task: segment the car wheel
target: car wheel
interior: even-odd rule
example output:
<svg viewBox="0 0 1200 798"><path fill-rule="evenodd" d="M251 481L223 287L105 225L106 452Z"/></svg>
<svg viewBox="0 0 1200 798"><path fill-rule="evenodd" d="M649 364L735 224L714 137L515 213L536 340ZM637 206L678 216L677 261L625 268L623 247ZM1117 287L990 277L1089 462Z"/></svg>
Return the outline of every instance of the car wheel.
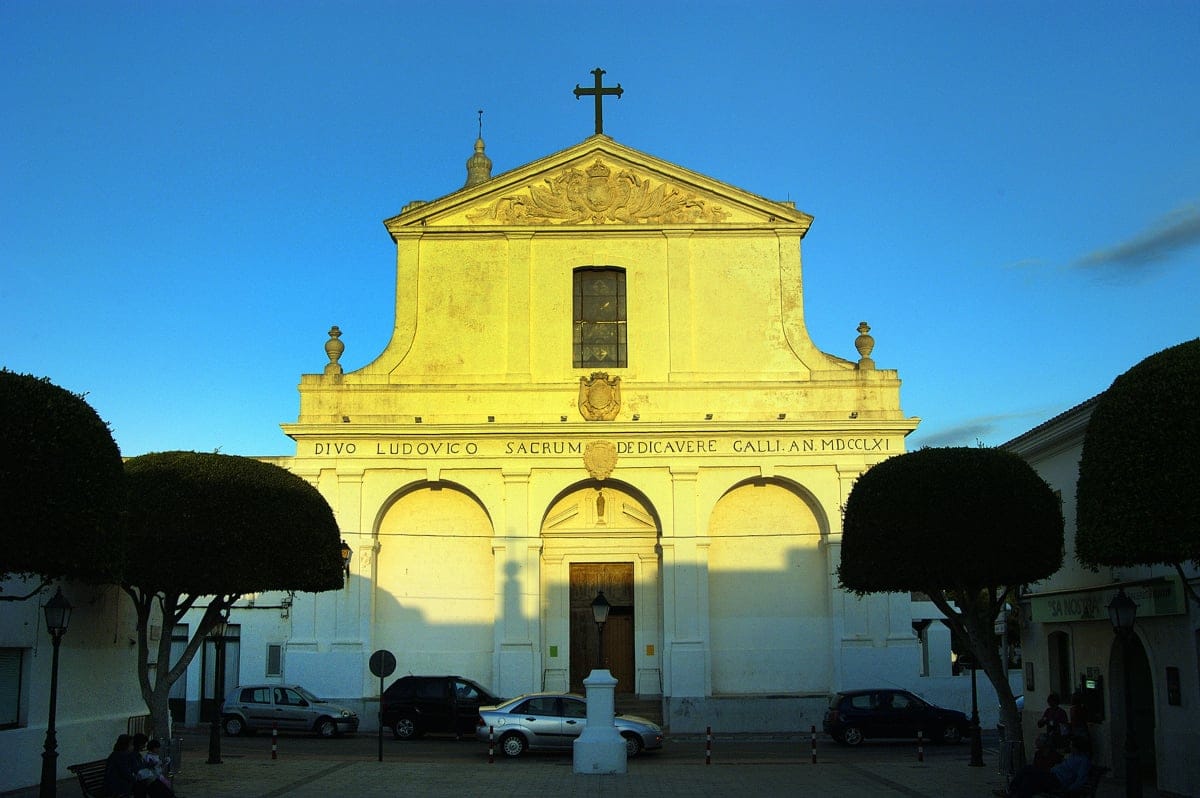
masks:
<svg viewBox="0 0 1200 798"><path fill-rule="evenodd" d="M841 733L841 741L848 746L856 746L862 743L864 736L862 732L858 727L849 726L844 728Z"/></svg>
<svg viewBox="0 0 1200 798"><path fill-rule="evenodd" d="M223 724L225 732L228 736L239 736L245 733L245 725L242 719L236 716L229 716L224 719Z"/></svg>
<svg viewBox="0 0 1200 798"><path fill-rule="evenodd" d="M941 741L948 744L956 744L960 743L964 735L963 731L958 725L950 724L945 727L942 731L941 737Z"/></svg>
<svg viewBox="0 0 1200 798"><path fill-rule="evenodd" d="M502 736L499 741L501 750L507 757L518 757L523 754L527 747L526 741L519 733L513 732L509 732Z"/></svg>
<svg viewBox="0 0 1200 798"><path fill-rule="evenodd" d="M407 717L399 717L393 726L393 733L395 738L401 740L411 740L417 736L416 725L414 719Z"/></svg>
<svg viewBox="0 0 1200 798"><path fill-rule="evenodd" d="M626 733L622 735L624 739L626 750L627 758L633 758L639 755L644 747L641 739L638 735L631 733Z"/></svg>
<svg viewBox="0 0 1200 798"><path fill-rule="evenodd" d="M332 719L326 718L320 718L317 723L315 729L319 736L325 738L330 738L335 736L337 732L337 725Z"/></svg>

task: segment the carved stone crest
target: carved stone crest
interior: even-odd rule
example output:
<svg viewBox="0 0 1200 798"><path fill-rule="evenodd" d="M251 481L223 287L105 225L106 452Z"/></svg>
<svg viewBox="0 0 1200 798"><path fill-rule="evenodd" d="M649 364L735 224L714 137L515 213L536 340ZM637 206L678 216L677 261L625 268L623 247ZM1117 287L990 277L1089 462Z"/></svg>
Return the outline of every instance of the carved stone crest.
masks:
<svg viewBox="0 0 1200 798"><path fill-rule="evenodd" d="M605 372L594 372L588 377L580 377L579 386L578 408L584 419L590 421L610 421L615 418L621 407L620 386L621 378L617 376L610 376Z"/></svg>
<svg viewBox="0 0 1200 798"><path fill-rule="evenodd" d="M614 171L598 157L587 169L566 168L557 177L544 179L544 186L529 186L521 193L506 196L469 214L468 218L474 221L494 221L502 224L669 223L719 222L730 214L693 193L662 183L655 184L629 169Z"/></svg>
<svg viewBox="0 0 1200 798"><path fill-rule="evenodd" d="M585 448L583 458L584 465L590 475L598 481L602 481L610 475L615 467L617 459L616 446L611 442L606 440L590 441ZM604 515L601 510L600 515Z"/></svg>

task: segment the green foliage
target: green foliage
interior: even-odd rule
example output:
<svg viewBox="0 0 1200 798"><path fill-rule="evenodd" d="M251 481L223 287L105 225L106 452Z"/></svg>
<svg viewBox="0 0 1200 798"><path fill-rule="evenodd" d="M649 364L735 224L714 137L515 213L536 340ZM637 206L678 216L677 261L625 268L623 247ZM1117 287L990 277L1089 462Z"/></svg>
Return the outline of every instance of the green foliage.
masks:
<svg viewBox="0 0 1200 798"><path fill-rule="evenodd" d="M119 574L123 551L120 513L124 502L124 475L120 452L109 430L92 407L81 398L44 379L0 369L0 515L3 519L3 530L0 534L0 572L105 581Z"/></svg>
<svg viewBox="0 0 1200 798"><path fill-rule="evenodd" d="M1077 558L1086 565L1178 564L1190 560L1200 565L1200 487L1196 484L1200 469L1200 339L1194 339L1152 355L1118 377L1098 401L1085 435L1078 479L1076 547Z"/></svg>
<svg viewBox="0 0 1200 798"><path fill-rule="evenodd" d="M320 493L303 479L275 465L237 456L188 452L164 452L132 458L126 464L130 499L129 522L129 553L125 582L147 592L206 594L240 594L270 590L296 590L314 592L339 588L343 583L340 552L340 536L332 511Z"/></svg>
<svg viewBox="0 0 1200 798"><path fill-rule="evenodd" d="M1033 582L1054 573L1062 563L1063 520L1058 498L1040 476L1020 457L1003 449L959 448L928 448L894 457L873 466L858 479L847 501L843 523L842 557L838 572L842 585L857 593L918 591L978 591L984 588Z"/></svg>

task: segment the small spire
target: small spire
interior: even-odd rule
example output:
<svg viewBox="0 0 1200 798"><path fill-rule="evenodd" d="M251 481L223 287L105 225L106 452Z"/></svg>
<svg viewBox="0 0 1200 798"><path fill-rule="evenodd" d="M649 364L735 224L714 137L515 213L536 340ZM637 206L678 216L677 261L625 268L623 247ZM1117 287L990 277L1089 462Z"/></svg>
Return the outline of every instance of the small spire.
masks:
<svg viewBox="0 0 1200 798"><path fill-rule="evenodd" d="M464 188L474 186L490 180L492 163L484 152L485 146L482 136L482 118L483 110L478 110L479 121L478 119L479 132L474 147L474 153L466 162L468 175Z"/></svg>

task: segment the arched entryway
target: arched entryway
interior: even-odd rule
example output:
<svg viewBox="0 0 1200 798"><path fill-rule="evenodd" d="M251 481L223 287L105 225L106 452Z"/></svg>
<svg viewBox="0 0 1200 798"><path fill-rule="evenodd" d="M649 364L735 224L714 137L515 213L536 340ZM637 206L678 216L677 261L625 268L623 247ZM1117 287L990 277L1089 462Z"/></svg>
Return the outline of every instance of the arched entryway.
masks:
<svg viewBox="0 0 1200 798"><path fill-rule="evenodd" d="M1157 784L1155 729L1156 725L1155 700L1151 670L1146 650L1137 635L1133 633L1126 642L1118 638L1114 640L1110 656L1111 748L1115 777L1123 779L1127 778L1125 748L1129 718L1127 707L1132 706L1134 736L1142 784Z"/></svg>
<svg viewBox="0 0 1200 798"><path fill-rule="evenodd" d="M548 689L583 690L582 680L601 664L600 635L590 606L601 590L612 607L603 630L603 664L618 681L617 693L656 693L660 692L660 592L658 543L660 524L649 502L632 486L610 481L582 483L562 492L550 506L542 522L544 623L549 653L545 681Z"/></svg>
<svg viewBox="0 0 1200 798"><path fill-rule="evenodd" d="M374 635L378 646L395 652L399 673L456 674L493 686L493 659L496 604L492 522L481 502L464 487L447 482L416 484L395 496L382 513L376 527L378 547L374 577Z"/></svg>
<svg viewBox="0 0 1200 798"><path fill-rule="evenodd" d="M821 546L822 521L815 501L793 482L759 479L735 485L716 502L709 524L708 587L711 644L710 655L711 681L714 694L732 695L749 692L794 694L821 691L831 682L833 663L827 646L813 644L827 638L830 618L828 560Z"/></svg>

